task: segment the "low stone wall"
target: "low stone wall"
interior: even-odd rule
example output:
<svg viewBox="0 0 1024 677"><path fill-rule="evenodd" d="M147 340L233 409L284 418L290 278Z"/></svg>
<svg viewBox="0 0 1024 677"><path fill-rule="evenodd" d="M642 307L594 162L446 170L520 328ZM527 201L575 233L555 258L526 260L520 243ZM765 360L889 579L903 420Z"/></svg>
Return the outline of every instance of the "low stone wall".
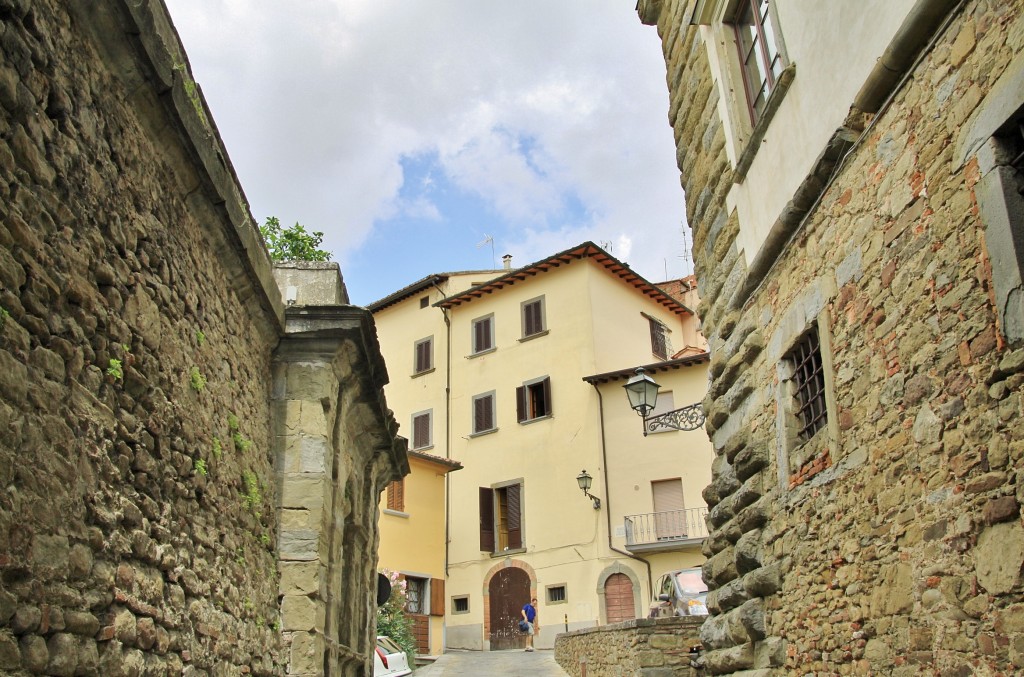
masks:
<svg viewBox="0 0 1024 677"><path fill-rule="evenodd" d="M559 665L572 677L595 677L636 675L650 677L688 676L702 674L692 667L690 649L700 644L699 633L704 617L638 619L612 625L585 629L557 635L555 643L555 658Z"/></svg>

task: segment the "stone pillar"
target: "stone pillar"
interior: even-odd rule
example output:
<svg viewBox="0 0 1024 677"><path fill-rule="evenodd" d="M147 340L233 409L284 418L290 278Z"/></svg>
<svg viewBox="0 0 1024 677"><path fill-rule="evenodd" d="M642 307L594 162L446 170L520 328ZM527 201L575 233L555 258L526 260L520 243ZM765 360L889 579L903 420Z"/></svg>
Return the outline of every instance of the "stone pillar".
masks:
<svg viewBox="0 0 1024 677"><path fill-rule="evenodd" d="M338 303L348 299L336 264L291 264L274 272L282 288L301 289L302 306L293 301L286 311L286 332L274 356L273 393L276 468L280 506L279 562L282 630L289 652L289 675L370 675L375 617L376 556L378 543L377 506L380 492L388 482L409 473L404 441L396 437L397 426L384 401L382 388L387 378L371 317L366 310Z"/></svg>

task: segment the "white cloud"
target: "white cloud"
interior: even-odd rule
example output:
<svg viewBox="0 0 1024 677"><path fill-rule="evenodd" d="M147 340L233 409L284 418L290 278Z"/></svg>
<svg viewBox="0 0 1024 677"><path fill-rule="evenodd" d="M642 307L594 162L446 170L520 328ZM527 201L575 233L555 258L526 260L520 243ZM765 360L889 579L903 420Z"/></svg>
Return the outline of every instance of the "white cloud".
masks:
<svg viewBox="0 0 1024 677"><path fill-rule="evenodd" d="M641 25L630 2L614 0L522 0L512 3L447 0L413 3L390 0L305 0L299 4L257 0L168 0L168 5L257 218L272 214L325 231L325 245L344 260L363 243L377 220L390 217L445 218L425 193L420 199L402 198L402 158L435 153L440 171L456 186L479 197L516 230L507 245L533 260L587 239L632 242L638 271L659 278L670 247L679 245L678 226L684 212L667 113L668 103L660 44L653 28ZM570 215L566 205L579 201L584 221ZM453 263L438 261L437 269L450 269Z"/></svg>

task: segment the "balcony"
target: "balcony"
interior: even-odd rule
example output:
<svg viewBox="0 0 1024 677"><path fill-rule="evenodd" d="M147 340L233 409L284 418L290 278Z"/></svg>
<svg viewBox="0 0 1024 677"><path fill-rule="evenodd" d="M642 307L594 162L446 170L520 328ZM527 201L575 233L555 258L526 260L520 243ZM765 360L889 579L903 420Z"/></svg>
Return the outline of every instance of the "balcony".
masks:
<svg viewBox="0 0 1024 677"><path fill-rule="evenodd" d="M690 509L633 515L624 517L626 548L632 552L652 552L678 550L695 546L700 547L708 534L705 519L708 509L704 507Z"/></svg>

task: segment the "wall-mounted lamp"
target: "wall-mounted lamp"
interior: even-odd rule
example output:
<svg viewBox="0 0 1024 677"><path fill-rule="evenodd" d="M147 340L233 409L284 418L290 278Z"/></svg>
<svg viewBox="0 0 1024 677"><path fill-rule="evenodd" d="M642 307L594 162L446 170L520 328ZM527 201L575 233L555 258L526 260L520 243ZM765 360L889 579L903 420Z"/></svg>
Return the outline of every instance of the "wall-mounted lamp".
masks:
<svg viewBox="0 0 1024 677"><path fill-rule="evenodd" d="M642 366L635 369L635 375L623 386L627 393L631 407L643 418L643 434L663 428L689 431L702 427L705 422L705 417L701 404L697 403L673 410L648 419L649 415L656 405L660 385L648 376Z"/></svg>
<svg viewBox="0 0 1024 677"><path fill-rule="evenodd" d="M601 508L601 502L599 498L590 494L589 490L592 485L592 478L585 469L576 478L579 486L585 495L593 501L593 508L596 510Z"/></svg>

